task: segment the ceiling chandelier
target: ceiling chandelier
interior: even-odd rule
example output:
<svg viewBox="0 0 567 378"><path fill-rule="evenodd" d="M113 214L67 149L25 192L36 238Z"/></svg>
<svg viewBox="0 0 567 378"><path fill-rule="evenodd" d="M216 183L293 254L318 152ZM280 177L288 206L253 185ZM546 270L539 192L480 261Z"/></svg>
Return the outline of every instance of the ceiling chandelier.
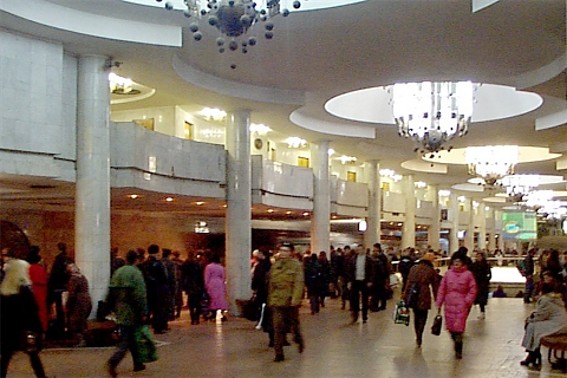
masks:
<svg viewBox="0 0 567 378"><path fill-rule="evenodd" d="M528 174L524 175L512 175L503 177L500 181L500 185L504 187L509 198L513 200L513 202L520 202L524 196L531 192L532 190L540 185L540 175L532 174Z"/></svg>
<svg viewBox="0 0 567 378"><path fill-rule="evenodd" d="M221 34L216 40L216 44L220 53L226 52L227 45L230 51L235 51L241 48L242 53L248 53L248 48L257 45L256 37L252 36L245 38L246 34L253 26L262 22L264 23L264 38L273 39L274 24L269 19L281 13L286 18L291 12L287 9L280 10L282 1L290 2L293 8L297 9L301 7L301 1L271 0L183 0L187 9L183 11L186 18L194 19L189 25L189 29L193 34L194 40L199 41L203 38L199 24L199 19L206 18L209 25L216 27ZM165 3L165 9L173 10L174 6L170 0ZM164 0L155 0L159 3Z"/></svg>
<svg viewBox="0 0 567 378"><path fill-rule="evenodd" d="M470 175L479 177L483 179L485 186L492 187L496 185L498 180L506 176L513 174L515 165L517 164L519 156L518 146L504 145L497 145L495 146L483 146L467 147L465 151L465 159L468 166L468 170Z"/></svg>
<svg viewBox="0 0 567 378"><path fill-rule="evenodd" d="M394 118L398 127L399 135L417 141L418 147L414 150L423 153L436 153L445 148L443 144L457 136L464 136L468 131L468 127L472 116L474 96L474 90L478 85L469 81L457 82L427 82L417 83L396 83L391 88L391 96Z"/></svg>

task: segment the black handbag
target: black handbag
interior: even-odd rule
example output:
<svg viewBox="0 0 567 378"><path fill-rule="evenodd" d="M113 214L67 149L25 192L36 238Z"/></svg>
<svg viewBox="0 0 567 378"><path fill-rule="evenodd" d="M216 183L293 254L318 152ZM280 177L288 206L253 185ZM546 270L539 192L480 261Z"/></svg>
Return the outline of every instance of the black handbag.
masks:
<svg viewBox="0 0 567 378"><path fill-rule="evenodd" d="M411 308L415 308L417 306L419 293L419 284L417 283L413 283L409 289L408 291L406 303L407 307Z"/></svg>
<svg viewBox="0 0 567 378"><path fill-rule="evenodd" d="M431 328L431 333L434 335L439 336L441 332L442 325L443 319L441 315L439 313L434 319L433 324Z"/></svg>

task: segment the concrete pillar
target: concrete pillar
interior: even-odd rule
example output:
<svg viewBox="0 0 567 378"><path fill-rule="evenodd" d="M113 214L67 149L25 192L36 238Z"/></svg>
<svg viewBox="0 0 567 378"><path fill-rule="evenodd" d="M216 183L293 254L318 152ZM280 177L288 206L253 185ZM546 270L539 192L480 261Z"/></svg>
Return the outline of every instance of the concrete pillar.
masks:
<svg viewBox="0 0 567 378"><path fill-rule="evenodd" d="M318 141L320 142L311 144L311 155L313 163L314 184L313 205L313 213L311 223L311 249L312 253L318 253L323 250L329 254L330 246L330 199L330 171L328 149L329 151L329 141Z"/></svg>
<svg viewBox="0 0 567 378"><path fill-rule="evenodd" d="M450 233L449 248L449 256L459 248L458 230L459 232L459 205L458 201L457 194L451 191L450 200L450 205L452 216L452 228Z"/></svg>
<svg viewBox="0 0 567 378"><path fill-rule="evenodd" d="M373 160L367 163L369 168L368 183L369 201L367 223L367 229L364 235L364 243L366 248L371 248L374 243L379 243L381 233L380 229L381 211L381 185L379 172L380 166L379 162L377 160Z"/></svg>
<svg viewBox="0 0 567 378"><path fill-rule="evenodd" d="M414 180L412 175L408 175L403 177L403 192L405 199L406 210L403 224L401 245L402 249L409 247L415 247L416 244L415 239L415 226L416 204Z"/></svg>
<svg viewBox="0 0 567 378"><path fill-rule="evenodd" d="M77 106L76 155L75 225L75 259L78 266L88 280L93 304L91 315L95 315L98 301L106 297L110 276L110 161L109 118L110 96L109 92L107 56L86 55L78 58Z"/></svg>
<svg viewBox="0 0 567 378"><path fill-rule="evenodd" d="M250 259L251 249L251 170L250 147L250 110L239 110L229 114L227 126L227 150L228 154L227 169L227 184L226 239L226 263L228 282L228 293L230 305L230 309L233 314L238 315L239 311L236 305L236 299L249 299L251 295Z"/></svg>
<svg viewBox="0 0 567 378"><path fill-rule="evenodd" d="M428 243L432 249L436 251L440 249L440 243L439 243L441 224L441 219L439 201L438 189L437 185L432 187L433 196L432 200L433 204L432 209L432 216L431 225L429 228L428 239Z"/></svg>
<svg viewBox="0 0 567 378"><path fill-rule="evenodd" d="M481 251L486 248L486 238L487 234L486 225L486 212L485 205L482 201L479 206L479 228L478 247Z"/></svg>
<svg viewBox="0 0 567 378"><path fill-rule="evenodd" d="M496 240L496 244L495 248L498 249L503 250L503 241L501 227L501 213L500 211L494 210L494 214L495 232L495 237L497 233L499 236Z"/></svg>
<svg viewBox="0 0 567 378"><path fill-rule="evenodd" d="M473 203L475 201L471 198L469 202L469 222L467 231L466 236L466 241L465 246L469 249L469 253L472 252L475 247L474 241L475 225L475 211Z"/></svg>

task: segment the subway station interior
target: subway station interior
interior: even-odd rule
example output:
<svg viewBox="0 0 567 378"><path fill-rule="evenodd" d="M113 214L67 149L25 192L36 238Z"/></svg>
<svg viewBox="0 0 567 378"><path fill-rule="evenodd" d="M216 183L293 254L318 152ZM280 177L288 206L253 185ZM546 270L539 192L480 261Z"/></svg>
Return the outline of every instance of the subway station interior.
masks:
<svg viewBox="0 0 567 378"><path fill-rule="evenodd" d="M89 283L94 303L105 298L110 277L110 249L123 256L129 250L157 244L186 256L188 251L210 250L221 254L226 268L231 312L240 312L235 300L250 298L250 253L256 248L275 251L282 241L292 242L300 253L361 244L368 248L377 242L397 253L406 248L433 249L442 260L462 246L489 252L502 251L508 260L492 259L498 283L517 291L526 281L516 270L517 256L534 246L567 251L567 87L566 4L565 0L256 0L0 0L0 245L23 257L31 245L38 245L48 267L57 253L57 243L64 242ZM290 352L285 364L274 366L264 342L265 336L248 321L235 317L225 323L191 327L185 315L171 325L175 331L159 337L160 360L136 375L125 365L120 373L134 376L315 377L498 377L565 376L545 365L537 372L519 366L523 320L533 308L511 297L489 303L486 321L478 321L472 310L464 361L452 360L449 335L428 336L421 351L414 350L412 330L393 324L390 311L372 314L368 325L348 326L348 314L333 301L316 317L301 309L308 349L301 355ZM58 377L104 377L104 349L45 351L46 370ZM33 376L23 355L13 362L13 377Z"/></svg>

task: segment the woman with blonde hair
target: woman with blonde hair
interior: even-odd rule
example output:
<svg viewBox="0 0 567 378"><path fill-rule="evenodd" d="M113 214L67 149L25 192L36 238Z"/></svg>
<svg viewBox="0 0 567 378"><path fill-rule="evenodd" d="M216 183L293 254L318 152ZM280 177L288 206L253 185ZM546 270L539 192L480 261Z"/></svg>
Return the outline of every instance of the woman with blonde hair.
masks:
<svg viewBox="0 0 567 378"><path fill-rule="evenodd" d="M2 336L0 340L0 377L6 377L10 360L16 351L24 351L29 355L31 364L36 377L45 377L44 369L39 356L42 334L42 329L38 313L38 308L32 292L29 274L29 263L19 259L11 259L6 265L6 275L0 286L0 332Z"/></svg>

